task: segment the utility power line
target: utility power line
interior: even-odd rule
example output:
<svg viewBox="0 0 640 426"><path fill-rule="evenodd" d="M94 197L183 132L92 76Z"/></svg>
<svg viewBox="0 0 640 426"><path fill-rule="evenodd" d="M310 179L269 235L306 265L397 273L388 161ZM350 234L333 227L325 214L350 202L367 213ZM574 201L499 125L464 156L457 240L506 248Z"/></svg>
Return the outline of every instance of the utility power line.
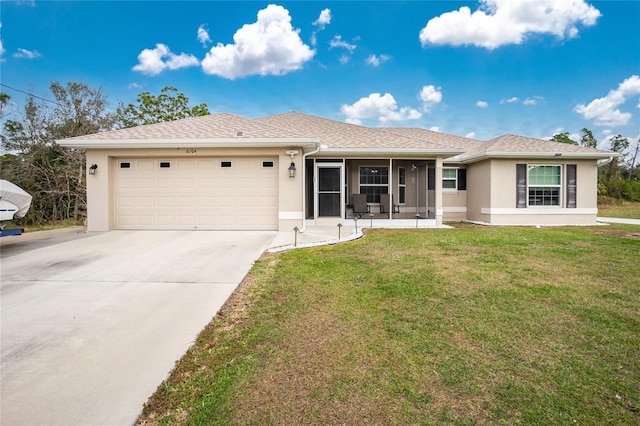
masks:
<svg viewBox="0 0 640 426"><path fill-rule="evenodd" d="M57 105L62 107L62 105L57 102L44 98L41 97L25 91L20 89L15 88L7 85L3 83L0 83L0 86L8 88L8 89L16 91L30 96L37 99Z"/></svg>

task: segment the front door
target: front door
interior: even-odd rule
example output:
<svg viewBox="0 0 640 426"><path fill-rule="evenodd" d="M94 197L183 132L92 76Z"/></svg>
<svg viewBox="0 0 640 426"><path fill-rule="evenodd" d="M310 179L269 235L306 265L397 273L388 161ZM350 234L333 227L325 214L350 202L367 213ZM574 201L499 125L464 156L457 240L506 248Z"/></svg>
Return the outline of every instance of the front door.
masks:
<svg viewBox="0 0 640 426"><path fill-rule="evenodd" d="M316 209L316 217L343 217L344 196L342 190L343 186L343 165L327 164L319 164L317 167L316 192L317 196Z"/></svg>

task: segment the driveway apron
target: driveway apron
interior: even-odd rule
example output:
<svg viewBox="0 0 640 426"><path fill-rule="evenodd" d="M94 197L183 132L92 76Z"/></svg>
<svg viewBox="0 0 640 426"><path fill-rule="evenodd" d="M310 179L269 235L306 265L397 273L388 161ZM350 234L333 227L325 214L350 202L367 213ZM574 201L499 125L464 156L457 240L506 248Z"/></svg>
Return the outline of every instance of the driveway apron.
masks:
<svg viewBox="0 0 640 426"><path fill-rule="evenodd" d="M0 425L131 425L146 401L192 343L200 330L210 321L275 236L275 232L153 231L113 231L3 257L1 261L1 364Z"/></svg>

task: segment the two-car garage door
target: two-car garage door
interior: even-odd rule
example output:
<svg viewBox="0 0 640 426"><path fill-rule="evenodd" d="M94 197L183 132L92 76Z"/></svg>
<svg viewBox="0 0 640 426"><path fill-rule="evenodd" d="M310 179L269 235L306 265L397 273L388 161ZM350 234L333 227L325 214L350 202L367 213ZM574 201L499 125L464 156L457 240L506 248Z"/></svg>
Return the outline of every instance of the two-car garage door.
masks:
<svg viewBox="0 0 640 426"><path fill-rule="evenodd" d="M278 179L276 158L145 158L141 159L116 159L115 223L116 229L161 229L244 230L276 230L278 226Z"/></svg>

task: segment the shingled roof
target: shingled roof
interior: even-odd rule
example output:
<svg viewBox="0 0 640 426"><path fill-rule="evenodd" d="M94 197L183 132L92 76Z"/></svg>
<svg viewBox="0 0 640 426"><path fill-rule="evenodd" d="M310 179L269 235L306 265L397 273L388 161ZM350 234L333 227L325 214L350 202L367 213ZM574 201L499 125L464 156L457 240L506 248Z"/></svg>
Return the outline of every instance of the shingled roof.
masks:
<svg viewBox="0 0 640 426"><path fill-rule="evenodd" d="M276 127L289 129L297 133L303 133L307 136L321 138L323 147L329 150L345 148L361 149L374 148L392 148L450 150L453 146L439 143L429 138L416 138L396 133L387 132L382 128L372 128L324 118L297 112L291 112L255 119L256 122Z"/></svg>
<svg viewBox="0 0 640 426"><path fill-rule="evenodd" d="M72 138L66 140L140 140L147 139L151 140L172 139L214 139L237 138L240 131L245 138L304 138L305 136L296 133L286 128L279 128L267 126L255 120L247 119L243 117L228 113L221 113L188 118L167 122L144 125Z"/></svg>
<svg viewBox="0 0 640 426"><path fill-rule="evenodd" d="M398 128L366 127L297 112L289 112L255 119L249 119L229 113L221 113L129 128L66 139L58 142L62 145L89 148L114 148L122 146L143 148L147 147L192 146L235 146L239 147L262 146L283 146L288 143L293 146L322 147L318 155L347 155L351 154L370 155L440 155L449 161L467 163L495 157L509 158L563 156L569 158L606 158L617 154L606 151L515 135L506 135L487 141L482 141L419 128Z"/></svg>

